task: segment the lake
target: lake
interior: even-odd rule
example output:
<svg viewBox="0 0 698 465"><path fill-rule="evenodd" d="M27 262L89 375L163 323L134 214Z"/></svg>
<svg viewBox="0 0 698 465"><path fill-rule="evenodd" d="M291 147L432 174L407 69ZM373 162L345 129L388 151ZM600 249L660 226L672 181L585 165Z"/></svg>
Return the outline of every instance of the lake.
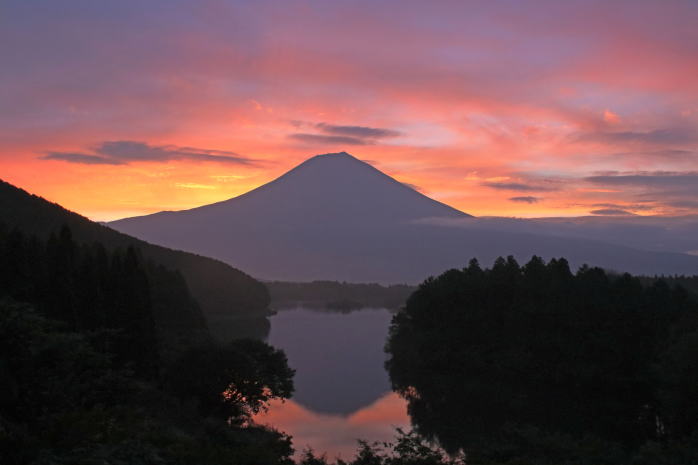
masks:
<svg viewBox="0 0 698 465"><path fill-rule="evenodd" d="M393 439L396 427L409 428L409 421L405 402L391 391L388 375L383 366L386 357L383 350L392 313L385 309L365 309L348 313L332 313L302 308L281 310L271 318L271 327L268 342L286 352L290 366L296 370L295 381L296 392L290 401L272 403L269 411L256 417L257 422L270 425L293 436L294 447L300 452L309 446L317 453L326 453L329 458L341 457L347 459L352 457L357 447L357 440L384 441Z"/></svg>

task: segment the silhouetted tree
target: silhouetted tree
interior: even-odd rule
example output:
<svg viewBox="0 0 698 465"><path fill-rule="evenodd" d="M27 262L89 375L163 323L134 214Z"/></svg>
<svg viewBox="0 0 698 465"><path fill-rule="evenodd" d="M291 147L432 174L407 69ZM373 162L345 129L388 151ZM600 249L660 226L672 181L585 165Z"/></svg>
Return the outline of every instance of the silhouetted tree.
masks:
<svg viewBox="0 0 698 465"><path fill-rule="evenodd" d="M190 399L196 401L196 406L202 415L218 417L228 421L240 422L248 419L254 414L266 408L271 400L289 398L293 392L293 370L288 367L285 354L261 341L240 339L223 346L215 344L192 348L184 353L168 369L165 379L167 389L184 401Z"/></svg>
<svg viewBox="0 0 698 465"><path fill-rule="evenodd" d="M698 431L695 390L698 349L694 331L698 307L683 289L669 286L661 280L647 286L628 274L610 277L602 269L583 267L574 275L564 259L555 259L547 263L535 256L522 267L511 257L497 259L491 269L482 270L474 260L463 270L452 270L424 282L408 300L406 308L394 316L387 348L390 357L387 364L394 388L408 400L409 412L418 431L452 451L464 448L472 459L503 463L527 456L531 463L574 463L582 458L613 462L623 451L636 450L648 442L679 440Z"/></svg>

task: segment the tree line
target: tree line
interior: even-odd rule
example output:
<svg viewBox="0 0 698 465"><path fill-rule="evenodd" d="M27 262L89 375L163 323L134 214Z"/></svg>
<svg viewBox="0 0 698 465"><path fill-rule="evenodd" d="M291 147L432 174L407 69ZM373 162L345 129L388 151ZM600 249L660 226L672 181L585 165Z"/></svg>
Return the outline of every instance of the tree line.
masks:
<svg viewBox="0 0 698 465"><path fill-rule="evenodd" d="M302 305L307 307L323 309L330 311L347 312L363 308L384 308L396 310L403 306L410 295L417 287L402 284L390 285L383 285L375 283L352 283L333 281L292 282L273 281L265 283L270 293L272 307L277 308Z"/></svg>
<svg viewBox="0 0 698 465"><path fill-rule="evenodd" d="M511 257L497 259L491 268L483 270L474 259L466 269L454 269L424 282L408 299L405 309L394 316L386 349L390 358L386 363L394 389L408 401L408 409L417 431L451 451L465 451L470 464L685 464L698 462L698 306L695 297L675 282L670 286L663 279L643 280L626 274L611 276L599 268L583 267L573 274L565 259L554 259L547 263L536 256L522 267Z"/></svg>

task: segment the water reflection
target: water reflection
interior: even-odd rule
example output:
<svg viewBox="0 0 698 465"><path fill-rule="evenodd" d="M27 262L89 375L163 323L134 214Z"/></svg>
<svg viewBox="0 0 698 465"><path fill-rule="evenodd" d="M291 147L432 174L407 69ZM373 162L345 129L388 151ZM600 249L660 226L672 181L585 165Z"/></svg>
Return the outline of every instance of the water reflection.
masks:
<svg viewBox="0 0 698 465"><path fill-rule="evenodd" d="M281 311L271 318L270 344L285 350L291 367L297 370L294 380L296 390L293 399L284 403L274 403L268 413L257 416L257 422L269 424L292 435L297 450L311 445L316 452L326 452L330 458L339 455L349 459L356 449L357 439L386 441L392 439L395 427L407 427L409 422L404 401L391 392L388 376L383 366L385 355L383 350L392 313L384 309L366 309L346 314L321 312L302 308Z"/></svg>
<svg viewBox="0 0 698 465"><path fill-rule="evenodd" d="M319 453L327 453L328 458L340 457L346 459L353 457L356 451L358 439L373 441L389 441L393 439L396 427L408 428L409 418L406 412L405 402L394 393L390 392L381 397L373 403L347 416L314 412L291 400L282 403L278 402L273 403L268 413L258 415L257 421L264 424L269 424L292 435L294 446L298 452L308 447Z"/></svg>

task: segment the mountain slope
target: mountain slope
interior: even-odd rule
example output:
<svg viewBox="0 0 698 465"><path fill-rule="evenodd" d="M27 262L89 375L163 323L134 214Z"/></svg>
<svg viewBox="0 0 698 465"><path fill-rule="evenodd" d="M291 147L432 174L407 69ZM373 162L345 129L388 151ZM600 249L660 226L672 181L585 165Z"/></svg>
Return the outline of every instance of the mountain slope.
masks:
<svg viewBox="0 0 698 465"><path fill-rule="evenodd" d="M615 270L646 274L665 273L698 273L698 258L682 254L651 252L579 238L569 238L483 227L468 215L425 196L345 153L315 156L274 181L233 199L185 211L167 212L116 221L111 224L115 229L165 246L179 248L214 257L246 270L259 278L279 280L310 280L327 279L359 282L416 283L447 268L464 266L470 258L476 257L488 264L499 255L513 255L524 261L534 254L545 257L564 256L574 265L591 264Z"/></svg>
<svg viewBox="0 0 698 465"><path fill-rule="evenodd" d="M397 181L378 170L346 153L342 152L312 157L280 177L247 193L228 200L179 212L161 212L146 216L114 221L112 225L122 227L147 221L176 221L184 214L193 220L202 220L221 215L216 219L223 224L241 226L241 218L233 217L257 215L259 220L269 224L290 224L300 220L317 226L330 221L334 224L354 225L358 218L370 225L410 221L426 217L442 217L461 218L470 216L449 206L434 200Z"/></svg>
<svg viewBox="0 0 698 465"><path fill-rule="evenodd" d="M100 242L110 249L125 248L132 245L138 248L145 258L171 269L179 270L184 277L192 294L208 317L227 316L262 317L266 315L269 302L269 295L265 286L248 275L217 260L151 244L111 229L65 209L40 197L34 195L0 180L0 222L11 228L15 227L27 233L36 235L45 239L52 232L57 232L64 224L70 228L75 239L83 243Z"/></svg>

